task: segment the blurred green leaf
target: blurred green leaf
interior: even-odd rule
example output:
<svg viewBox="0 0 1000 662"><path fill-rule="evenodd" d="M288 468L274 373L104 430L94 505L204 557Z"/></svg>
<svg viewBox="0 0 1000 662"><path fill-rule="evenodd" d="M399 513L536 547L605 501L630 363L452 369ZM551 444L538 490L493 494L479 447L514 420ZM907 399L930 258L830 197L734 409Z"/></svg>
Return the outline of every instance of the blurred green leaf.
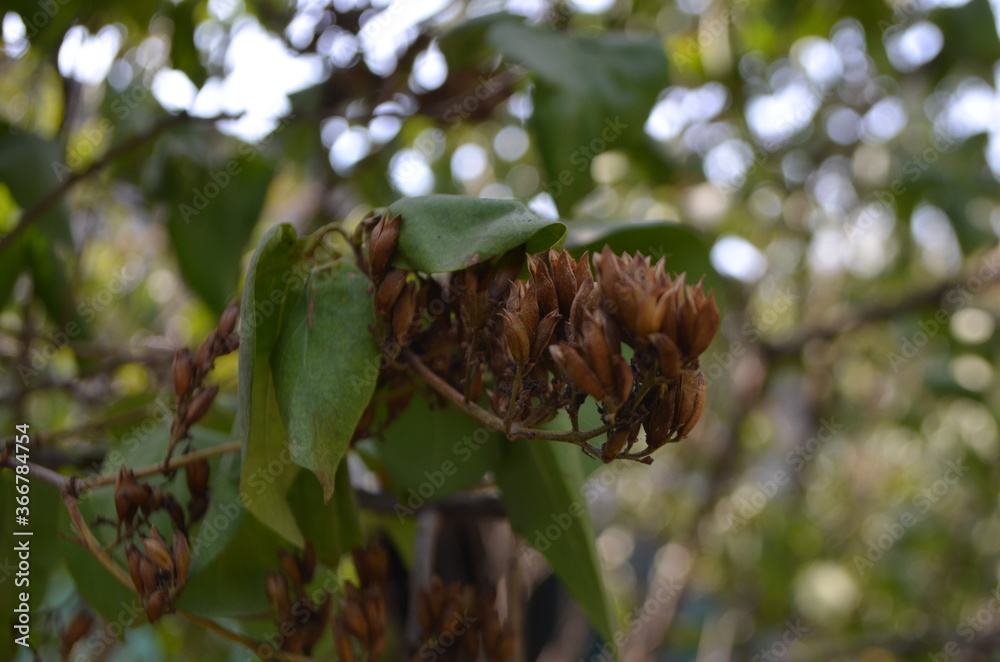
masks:
<svg viewBox="0 0 1000 662"><path fill-rule="evenodd" d="M421 197L405 198L390 205L390 212L403 216L398 247L392 262L399 267L430 273L457 271L500 255L526 243L528 252L539 252L559 243L565 234L565 226L560 222L541 219L518 201L487 199L445 195L431 195Z"/></svg>
<svg viewBox="0 0 1000 662"><path fill-rule="evenodd" d="M299 472L287 495L288 502L295 513L301 530L305 538L314 544L319 559L328 566L335 568L340 557L362 542L363 537L358 506L348 472L346 457L337 468L333 497L324 506L322 487L311 473L304 471Z"/></svg>
<svg viewBox="0 0 1000 662"><path fill-rule="evenodd" d="M582 465L577 457L581 452L579 448L569 444L520 440L504 444L502 457L496 471L496 478L512 526L527 542L544 555L573 598L583 609L598 632L606 641L610 641L616 629L616 621L603 580L595 546L595 535L583 489Z"/></svg>
<svg viewBox="0 0 1000 662"><path fill-rule="evenodd" d="M206 80L207 73L201 63L200 55L194 40L195 30L195 19L194 14L198 7L198 2L190 1L180 2L168 9L168 13L173 23L173 30L171 36L170 60L173 68L182 71L192 82L196 88L201 88Z"/></svg>
<svg viewBox="0 0 1000 662"><path fill-rule="evenodd" d="M31 208L57 187L70 172L64 161L62 150L57 143L0 123L0 182L7 185L18 205L24 210ZM40 230L58 246L72 246L68 210L64 201L59 201L39 218L34 227Z"/></svg>
<svg viewBox="0 0 1000 662"><path fill-rule="evenodd" d="M380 456L401 504L409 508L416 508L428 501L442 498L473 485L492 469L500 455L501 443L496 436L464 413L450 407L434 406L423 397L416 397L399 418L393 421L384 433L384 440L379 446Z"/></svg>
<svg viewBox="0 0 1000 662"><path fill-rule="evenodd" d="M356 427L375 390L381 353L371 331L375 323L369 280L355 265L339 260L332 263L313 267L305 286L304 294L289 305L271 356L276 399L288 434L290 455L293 461L313 472L322 484L325 501L333 495L335 471L345 454Z"/></svg>
<svg viewBox="0 0 1000 662"><path fill-rule="evenodd" d="M183 159L173 162L175 186L167 225L174 249L177 254L181 273L189 286L217 313L221 313L235 292L246 244L259 218L273 172L272 167L260 159L233 159L217 169L198 169Z"/></svg>
<svg viewBox="0 0 1000 662"><path fill-rule="evenodd" d="M281 224L271 229L261 242L249 265L240 308L239 391L238 425L243 443L243 463L239 490L248 496L247 507L252 514L299 547L306 542L284 497L294 478L298 468L291 463L286 432L275 397L270 358L290 296L298 296L297 290L300 286L295 268L297 241L296 231L289 225Z"/></svg>
<svg viewBox="0 0 1000 662"><path fill-rule="evenodd" d="M660 91L666 88L668 63L661 44L655 36L636 37L619 33L588 35L558 33L509 21L497 21L487 30L487 39L509 60L522 64L533 73L537 85L533 95L534 110L529 120L547 177L544 187L552 196L560 213L565 215L594 187L589 167L595 156L609 149L622 149L644 139L644 125Z"/></svg>

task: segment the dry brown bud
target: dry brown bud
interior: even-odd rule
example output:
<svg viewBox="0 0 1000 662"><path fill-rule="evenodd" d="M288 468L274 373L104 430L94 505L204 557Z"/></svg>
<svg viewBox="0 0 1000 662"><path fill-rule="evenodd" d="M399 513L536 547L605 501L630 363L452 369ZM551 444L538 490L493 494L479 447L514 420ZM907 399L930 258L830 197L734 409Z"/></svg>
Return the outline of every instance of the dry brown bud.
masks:
<svg viewBox="0 0 1000 662"><path fill-rule="evenodd" d="M399 215L392 216L387 209L373 229L369 241L369 261L372 281L376 283L380 282L383 273L397 245L400 229L401 219Z"/></svg>
<svg viewBox="0 0 1000 662"><path fill-rule="evenodd" d="M549 350L552 357L558 367L570 380L577 387L594 398L603 401L607 395L598 377L576 350L564 344L550 346Z"/></svg>
<svg viewBox="0 0 1000 662"><path fill-rule="evenodd" d="M233 332L238 318L238 305L235 301L231 301L226 307L220 319L218 327L218 337L225 338Z"/></svg>
<svg viewBox="0 0 1000 662"><path fill-rule="evenodd" d="M141 571L141 565L142 555L135 545L130 542L126 546L125 552L131 578L137 594L142 595L153 587L146 587Z"/></svg>
<svg viewBox="0 0 1000 662"><path fill-rule="evenodd" d="M204 416L208 411L218 392L219 388L216 384L201 390L191 403L184 421L185 427L189 428Z"/></svg>
<svg viewBox="0 0 1000 662"><path fill-rule="evenodd" d="M407 283L403 291L398 298L394 306L392 314L392 324L394 339L401 345L405 344L415 319L417 291L415 284L411 283Z"/></svg>
<svg viewBox="0 0 1000 662"><path fill-rule="evenodd" d="M143 544L147 555L159 568L172 575L174 571L174 563L170 551L162 537L157 531L154 525L150 531L150 536L142 539Z"/></svg>
<svg viewBox="0 0 1000 662"><path fill-rule="evenodd" d="M179 589L185 585L189 570L190 560L190 553L187 538L180 530L174 530L172 538L172 555L174 560L176 571L176 584Z"/></svg>
<svg viewBox="0 0 1000 662"><path fill-rule="evenodd" d="M145 612L150 623L154 623L167 611L168 601L168 593L166 588L160 588L144 597L142 601Z"/></svg>
<svg viewBox="0 0 1000 662"><path fill-rule="evenodd" d="M214 349L218 338L218 334L217 330L213 330L198 349L195 361L195 368L203 374L209 369L214 357Z"/></svg>
<svg viewBox="0 0 1000 662"><path fill-rule="evenodd" d="M291 553L284 549L279 549L278 552L279 559L284 573L291 582L292 586L296 588L296 590L300 590L304 583L299 562Z"/></svg>
<svg viewBox="0 0 1000 662"><path fill-rule="evenodd" d="M386 275L384 279L378 288L376 298L376 310L380 316L388 315L392 310L406 283L407 276L407 272L397 269L392 269Z"/></svg>
<svg viewBox="0 0 1000 662"><path fill-rule="evenodd" d="M553 311L559 311L559 301L555 286L548 268L542 259L536 256L531 255L527 257L532 287L535 293L539 315L546 315Z"/></svg>
<svg viewBox="0 0 1000 662"><path fill-rule="evenodd" d="M506 344L512 358L517 364L522 365L526 364L530 358L531 352L531 339L525 326L517 314L507 311L502 314L504 322L503 327Z"/></svg>
<svg viewBox="0 0 1000 662"><path fill-rule="evenodd" d="M284 576L274 571L269 571L265 581L265 588L268 600L277 610L280 620L285 620L291 612L291 603L289 597L288 583Z"/></svg>
<svg viewBox="0 0 1000 662"><path fill-rule="evenodd" d="M560 310L564 316L568 316L573 302L577 294L578 286L574 270L577 265L568 252L564 251L558 252L549 250L549 259Z"/></svg>
<svg viewBox="0 0 1000 662"><path fill-rule="evenodd" d="M190 353L186 347L178 348L175 354L173 365L173 377L175 393L178 398L183 397L187 392L190 386L191 379L193 368Z"/></svg>
<svg viewBox="0 0 1000 662"><path fill-rule="evenodd" d="M365 614L360 605L354 602L345 602L341 616L348 634L349 633L360 641L367 641L368 637L368 623Z"/></svg>
<svg viewBox="0 0 1000 662"><path fill-rule="evenodd" d="M196 462L189 463L185 467L185 475L186 483L189 493L194 497L202 496L206 494L208 489L210 474L210 466L207 459L203 459Z"/></svg>
<svg viewBox="0 0 1000 662"><path fill-rule="evenodd" d="M354 662L354 655L353 650L349 636L344 625L339 620L334 623L334 639L337 657L340 662Z"/></svg>

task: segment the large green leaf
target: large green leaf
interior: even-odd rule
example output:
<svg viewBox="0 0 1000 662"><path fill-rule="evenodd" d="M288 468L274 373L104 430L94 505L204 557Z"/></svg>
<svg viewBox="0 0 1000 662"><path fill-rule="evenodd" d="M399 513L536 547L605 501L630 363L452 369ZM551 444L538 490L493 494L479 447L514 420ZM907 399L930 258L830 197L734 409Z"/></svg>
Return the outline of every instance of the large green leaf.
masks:
<svg viewBox="0 0 1000 662"><path fill-rule="evenodd" d="M616 630L616 622L602 578L594 542L595 536L583 490L582 465L577 456L581 450L569 444L521 440L505 444L501 460L496 470L496 479L502 493L502 499L513 527L527 542L544 555L573 598L587 614L599 634L608 642Z"/></svg>
<svg viewBox="0 0 1000 662"><path fill-rule="evenodd" d="M290 225L282 224L271 229L263 239L251 260L244 287L241 308L239 363L239 400L238 425L243 443L240 490L247 497L244 502L250 513L298 546L304 545L304 538L286 501L285 494L294 479L298 468L291 462L286 433L276 401L269 357L276 342L289 297L299 296L299 272L295 269L297 248L297 234Z"/></svg>
<svg viewBox="0 0 1000 662"><path fill-rule="evenodd" d="M414 198L405 198L390 205L390 211L403 216L398 245L394 260L397 266L429 273L457 271L499 255L525 244L529 252L539 252L559 243L565 234L565 227L562 223L543 219L530 211L521 202L446 195L432 195Z"/></svg>
<svg viewBox="0 0 1000 662"><path fill-rule="evenodd" d="M243 255L248 239L259 218L273 172L272 167L261 159L232 160L218 169L199 169L180 159L170 167L184 170L171 174L176 186L167 225L184 281L217 313L222 311L236 290Z"/></svg>
<svg viewBox="0 0 1000 662"><path fill-rule="evenodd" d="M409 509L419 508L425 502L441 498L473 485L494 467L500 453L501 445L496 436L469 416L451 407L436 407L423 398L415 398L400 417L391 424L384 434L384 442L379 446L380 455L402 505Z"/></svg>
<svg viewBox="0 0 1000 662"><path fill-rule="evenodd" d="M522 64L533 73L536 85L533 96L534 110L530 120L547 178L545 188L552 196L560 212L565 214L594 187L589 166L596 155L608 149L622 149L644 139L644 124L661 90L666 87L668 64L662 46L656 37L635 37L617 33L586 35L559 33L508 20L496 20L486 29L486 39L508 60Z"/></svg>
<svg viewBox="0 0 1000 662"><path fill-rule="evenodd" d="M271 357L276 399L288 434L291 459L315 474L323 487L324 499L328 500L333 493L335 472L345 453L358 423L373 394L377 379L381 353L371 331L375 323L369 280L357 266L344 260L313 267L303 295L290 304Z"/></svg>

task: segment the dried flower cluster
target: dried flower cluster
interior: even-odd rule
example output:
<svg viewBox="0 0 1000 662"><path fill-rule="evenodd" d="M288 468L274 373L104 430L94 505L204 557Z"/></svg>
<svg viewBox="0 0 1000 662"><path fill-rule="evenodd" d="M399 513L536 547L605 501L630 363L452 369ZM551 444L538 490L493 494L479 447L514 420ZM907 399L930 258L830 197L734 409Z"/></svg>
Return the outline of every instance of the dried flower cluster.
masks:
<svg viewBox="0 0 1000 662"><path fill-rule="evenodd" d="M172 604L177 594L186 582L189 570L190 556L187 539L184 533L175 528L172 538L172 543L169 547L156 528L152 525L147 536L140 537L145 553L132 543L128 542L125 552L131 578L150 622L156 622L163 614L173 612Z"/></svg>
<svg viewBox="0 0 1000 662"><path fill-rule="evenodd" d="M281 633L281 650L308 655L325 631L331 606L330 596L324 591L316 601L307 595L305 588L315 573L316 561L314 548L311 542L305 546L302 556L293 555L286 550L278 550L281 572L269 571L265 581L265 589L268 599L276 613L277 631Z"/></svg>
<svg viewBox="0 0 1000 662"><path fill-rule="evenodd" d="M484 390L496 419L509 436L544 437L534 428L566 410L577 435L566 438L606 462L619 458L651 462L650 454L666 443L686 438L700 418L705 404L705 380L699 369L698 356L707 349L721 321L713 296L705 294L701 280L695 286L666 272L663 258L655 263L642 254L616 256L607 246L594 259L596 278L586 252L577 260L565 251L527 256L528 279L518 278L525 264L516 251L452 274L427 275L390 268L402 218L387 213L370 217L363 226L369 234L362 260L375 286L374 301L384 353L392 360L405 352L431 369L468 402L477 404ZM604 426L593 431L579 431L579 409L588 396L597 401ZM403 369L383 373L383 384L398 384ZM600 450L585 442L604 433L607 437ZM644 432L645 447L632 450Z"/></svg>
<svg viewBox="0 0 1000 662"><path fill-rule="evenodd" d="M381 546L374 544L364 548L358 547L353 550L353 557L359 580L359 586L349 581L345 585L345 596L340 613L334 622L335 645L340 661L349 662L358 659L377 660L385 647L386 627L387 623L386 586L388 575L388 556ZM364 652L363 656L356 655L356 651Z"/></svg>
<svg viewBox="0 0 1000 662"><path fill-rule="evenodd" d="M483 659L487 662L505 662L515 656L516 640L510 625L501 623L495 607L495 597L492 593L476 591L474 587L455 582L445 587L439 576L434 576L429 586L422 588L418 595L417 616L421 629L421 644L413 660L437 659L446 662L472 662Z"/></svg>

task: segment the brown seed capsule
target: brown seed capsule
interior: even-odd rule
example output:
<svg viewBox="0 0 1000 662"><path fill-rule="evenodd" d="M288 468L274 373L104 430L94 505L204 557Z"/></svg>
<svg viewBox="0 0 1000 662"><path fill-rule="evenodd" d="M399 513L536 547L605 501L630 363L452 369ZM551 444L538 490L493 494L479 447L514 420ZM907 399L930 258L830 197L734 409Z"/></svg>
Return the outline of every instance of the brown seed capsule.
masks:
<svg viewBox="0 0 1000 662"><path fill-rule="evenodd" d="M221 317L218 327L218 333L219 337L224 338L228 336L234 331L236 322L238 318L238 304L234 301L228 304Z"/></svg>
<svg viewBox="0 0 1000 662"><path fill-rule="evenodd" d="M658 358L658 365L664 376L669 382L677 379L679 375L682 361L680 350L674 341L667 335L663 333L654 333L649 336L650 341L657 352Z"/></svg>
<svg viewBox="0 0 1000 662"><path fill-rule="evenodd" d="M338 660L341 662L354 662L354 654L350 639L345 627L339 619L334 625L334 639Z"/></svg>
<svg viewBox="0 0 1000 662"><path fill-rule="evenodd" d="M215 385L202 389L192 401L185 418L185 426L189 428L204 416L208 411L218 392L219 388L216 384Z"/></svg>
<svg viewBox="0 0 1000 662"><path fill-rule="evenodd" d="M553 311L549 313L539 322L532 345L531 358L533 362L537 362L545 355L545 351L551 343L553 336L558 324L562 317L558 312Z"/></svg>
<svg viewBox="0 0 1000 662"><path fill-rule="evenodd" d="M61 644L61 654L63 659L67 659L74 645L81 639L87 635L93 624L93 619L88 612L80 611L69 624L63 636Z"/></svg>
<svg viewBox="0 0 1000 662"><path fill-rule="evenodd" d="M211 364L214 356L214 349L218 338L218 334L217 330L213 330L199 348L195 360L195 368L203 373L207 371Z"/></svg>
<svg viewBox="0 0 1000 662"><path fill-rule="evenodd" d="M604 325L602 316L596 316L591 319L589 324L585 324L582 341L583 354L586 358L587 365L593 370L605 392L612 391L614 384L614 377L611 362L612 351L606 340Z"/></svg>
<svg viewBox="0 0 1000 662"><path fill-rule="evenodd" d="M603 462L608 463L615 459L628 442L629 436L629 429L619 428L608 432L607 441L601 446L601 458Z"/></svg>
<svg viewBox="0 0 1000 662"><path fill-rule="evenodd" d="M391 312L404 287L407 277L407 272L397 269L392 269L386 275L384 279L378 288L376 298L376 310L380 315L385 316Z"/></svg>
<svg viewBox="0 0 1000 662"><path fill-rule="evenodd" d="M196 462L189 463L185 467L185 475L186 483L189 493L193 496L201 496L207 493L208 489L210 474L210 466L207 459L203 459Z"/></svg>
<svg viewBox="0 0 1000 662"><path fill-rule="evenodd" d="M366 641L368 638L368 625L367 620L361 606L353 602L345 602L343 609L342 616L345 628L350 634L361 641Z"/></svg>
<svg viewBox="0 0 1000 662"><path fill-rule="evenodd" d="M706 385L705 380L701 372L685 371L682 377L681 402L678 423L678 439L685 438L699 421L705 405L705 393Z"/></svg>
<svg viewBox="0 0 1000 662"><path fill-rule="evenodd" d="M550 346L549 351L558 368L569 378L571 382L584 392L598 400L604 401L606 394L600 381L594 371L590 368L577 351L567 345L562 344Z"/></svg>
<svg viewBox="0 0 1000 662"><path fill-rule="evenodd" d="M164 540L157 531L154 525L150 531L150 537L143 538L142 541L147 555L158 567L172 575L174 571L174 563L169 550Z"/></svg>
<svg viewBox="0 0 1000 662"><path fill-rule="evenodd" d="M400 345L405 344L414 321L416 312L416 304L417 292L415 284L411 283L407 283L403 291L395 303L392 314L392 323L394 338Z"/></svg>
<svg viewBox="0 0 1000 662"><path fill-rule="evenodd" d="M139 556L139 572L141 579L141 583L143 587L142 595L147 595L155 590L159 584L157 577L156 567L150 559L140 553Z"/></svg>
<svg viewBox="0 0 1000 662"><path fill-rule="evenodd" d="M174 560L176 573L175 576L177 588L179 588L185 585L188 574L190 562L190 553L187 538L184 534L177 530L174 530L172 538L172 555Z"/></svg>
<svg viewBox="0 0 1000 662"><path fill-rule="evenodd" d="M392 216L387 209L373 229L369 241L369 263L373 282L379 283L383 273L397 245L400 229L401 219L399 215Z"/></svg>
<svg viewBox="0 0 1000 662"><path fill-rule="evenodd" d="M186 347L178 348L175 354L173 365L173 377L175 393L178 398L183 397L187 392L190 385L191 377L193 369L190 353Z"/></svg>
<svg viewBox="0 0 1000 662"><path fill-rule="evenodd" d="M524 324L516 314L507 311L502 314L504 322L503 328L506 345L514 362L520 365L523 365L528 362L531 352L531 340L526 329Z"/></svg>
<svg viewBox="0 0 1000 662"><path fill-rule="evenodd" d="M117 520L119 527L123 524L127 526L131 525L133 519L145 494L135 483L134 475L122 467L117 478L114 496Z"/></svg>
<svg viewBox="0 0 1000 662"><path fill-rule="evenodd" d="M190 499L187 505L189 522L193 523L201 519L207 511L209 503L209 500L207 496L201 496Z"/></svg>
<svg viewBox="0 0 1000 662"><path fill-rule="evenodd" d="M291 603L289 598L288 583L284 576L273 571L269 571L265 581L265 589L269 601L277 610L280 620L285 620L291 612Z"/></svg>
<svg viewBox="0 0 1000 662"><path fill-rule="evenodd" d="M563 315L568 316L578 289L578 285L574 271L576 264L568 252L564 251L558 252L549 250L549 259L560 310Z"/></svg>
<svg viewBox="0 0 1000 662"><path fill-rule="evenodd" d="M148 590L141 572L141 563L142 555L134 544L130 542L126 546L125 552L131 578L137 594L141 595L145 594Z"/></svg>
<svg viewBox="0 0 1000 662"><path fill-rule="evenodd" d="M532 285L536 298L540 317L551 312L559 310L559 301L554 282L547 266L541 258L529 255L527 259Z"/></svg>
<svg viewBox="0 0 1000 662"><path fill-rule="evenodd" d="M630 365L622 356L617 354L612 356L612 370L614 378L614 390L615 400L614 404L619 407L627 401L631 394L634 384L634 374Z"/></svg>
<svg viewBox="0 0 1000 662"><path fill-rule="evenodd" d="M168 594L165 588L161 588L146 595L142 600L145 612L150 623L154 623L165 613L168 600Z"/></svg>

